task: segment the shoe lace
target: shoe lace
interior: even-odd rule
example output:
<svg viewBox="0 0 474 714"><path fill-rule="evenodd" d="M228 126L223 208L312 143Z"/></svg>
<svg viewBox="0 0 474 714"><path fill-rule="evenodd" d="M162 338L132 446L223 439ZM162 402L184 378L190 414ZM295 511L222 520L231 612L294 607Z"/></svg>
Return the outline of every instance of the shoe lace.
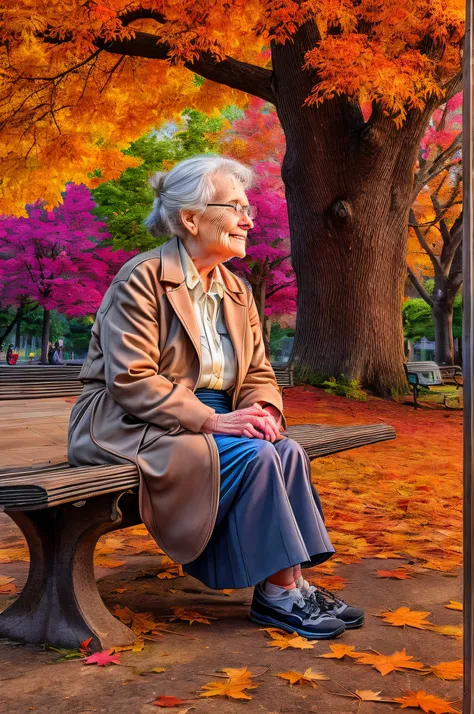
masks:
<svg viewBox="0 0 474 714"><path fill-rule="evenodd" d="M331 609L335 606L338 607L343 604L347 604L345 601L338 597L332 592L322 587L317 586L316 590L310 597L315 601L322 611L327 611Z"/></svg>

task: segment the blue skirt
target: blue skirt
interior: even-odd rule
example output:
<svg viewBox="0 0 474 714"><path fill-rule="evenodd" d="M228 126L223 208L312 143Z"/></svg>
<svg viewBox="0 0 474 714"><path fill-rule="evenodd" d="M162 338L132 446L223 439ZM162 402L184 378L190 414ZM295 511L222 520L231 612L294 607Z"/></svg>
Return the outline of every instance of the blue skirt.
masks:
<svg viewBox="0 0 474 714"><path fill-rule="evenodd" d="M220 497L216 523L209 542L197 559L182 566L183 570L213 589L232 588L243 588L255 585L281 569L300 564L304 567L320 564L330 558L335 552L326 530L320 501L317 493L311 483L309 458L303 449L292 439L284 438L274 443L262 439L212 434L218 448L220 463ZM231 399L225 391L197 388L195 395L219 414L231 412Z"/></svg>

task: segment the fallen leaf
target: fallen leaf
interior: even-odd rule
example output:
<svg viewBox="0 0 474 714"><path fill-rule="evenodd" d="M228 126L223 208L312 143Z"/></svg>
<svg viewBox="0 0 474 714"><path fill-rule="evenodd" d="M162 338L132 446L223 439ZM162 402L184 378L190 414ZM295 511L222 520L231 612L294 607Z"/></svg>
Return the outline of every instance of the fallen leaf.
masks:
<svg viewBox="0 0 474 714"><path fill-rule="evenodd" d="M153 614L150 612L145 612L143 613L133 613L131 628L136 635L140 635L151 632L156 628L157 624L153 618Z"/></svg>
<svg viewBox="0 0 474 714"><path fill-rule="evenodd" d="M417 692L411 691L404 696L399 698L395 698L394 702L399 703L403 709L410 707L422 709L426 714L461 714L461 712L451 707L450 703L427 693L421 690Z"/></svg>
<svg viewBox="0 0 474 714"><path fill-rule="evenodd" d="M267 643L269 647L277 647L280 651L287 648L306 649L312 649L314 643L300 636L295 632L290 634L275 628L262 628L271 636L271 642Z"/></svg>
<svg viewBox="0 0 474 714"><path fill-rule="evenodd" d="M116 588L114 592L121 594L127 590L126 588L122 587L118 588Z"/></svg>
<svg viewBox="0 0 474 714"><path fill-rule="evenodd" d="M458 680L463 678L463 659L447 662L442 662L429 668L421 674L426 674L433 673L437 677L444 680Z"/></svg>
<svg viewBox="0 0 474 714"><path fill-rule="evenodd" d="M346 579L340 576L335 575L333 576L324 576L317 578L311 580L310 583L333 592L336 591L340 591L344 590L347 583Z"/></svg>
<svg viewBox="0 0 474 714"><path fill-rule="evenodd" d="M400 671L404 669L412 669L419 670L424 668L423 664L419 662L413 661L413 657L406 654L406 650L404 649L391 655L384 655L378 652L372 653L358 653L357 658L357 663L359 664L372 666L380 672L384 676L394 671Z"/></svg>
<svg viewBox="0 0 474 714"><path fill-rule="evenodd" d="M234 593L234 589L222 589L221 592L226 595L229 596L233 591Z"/></svg>
<svg viewBox="0 0 474 714"><path fill-rule="evenodd" d="M218 618L209 616L205 616L201 613L196 611L187 610L181 607L173 609L174 615L169 618L173 621L177 619L185 621L189 621L190 626L194 622L210 625L211 624L210 619L217 620Z"/></svg>
<svg viewBox="0 0 474 714"><path fill-rule="evenodd" d="M355 690L355 693L361 701L375 701L390 702L394 700L387 700L380 697L381 691L377 692L370 690Z"/></svg>
<svg viewBox="0 0 474 714"><path fill-rule="evenodd" d="M383 612L377 616L382 617L383 621L395 626L408 626L419 629L428 629L426 628L433 623L423 622L426 617L431 614L430 612L420 611L413 611L406 607L399 607L396 611L390 612Z"/></svg>
<svg viewBox="0 0 474 714"><path fill-rule="evenodd" d="M377 577L382 578L408 579L412 579L412 576L408 574L406 570L402 568L398 568L391 570L376 570Z"/></svg>
<svg viewBox="0 0 474 714"><path fill-rule="evenodd" d="M309 684L314 687L317 686L316 681L321 680L328 680L328 677L322 674L315 672L313 672L311 668L307 668L304 673L300 673L295 671L290 671L282 673L277 674L276 676L289 681L290 685L299 684Z"/></svg>
<svg viewBox="0 0 474 714"><path fill-rule="evenodd" d="M153 702L155 706L166 708L176 707L186 703L191 700L184 700L177 698L173 696L168 696L164 695L159 697Z"/></svg>
<svg viewBox="0 0 474 714"><path fill-rule="evenodd" d="M121 646L115 646L110 649L110 655L118 652L130 651L134 653L137 653L143 650L145 645L144 640L138 639L135 643L127 645Z"/></svg>
<svg viewBox="0 0 474 714"><path fill-rule="evenodd" d="M125 624L129 624L132 621L134 614L128 607L121 607L118 605L116 605L113 610L113 615L119 619L119 620Z"/></svg>
<svg viewBox="0 0 474 714"><path fill-rule="evenodd" d="M109 568L116 568L124 565L127 561L120 560L104 557L101 555L97 555L94 560L94 566L98 567Z"/></svg>
<svg viewBox="0 0 474 714"><path fill-rule="evenodd" d="M341 659L345 656L355 658L359 653L354 652L356 651L354 646L339 644L329 644L331 652L318 656L324 658L334 658Z"/></svg>
<svg viewBox="0 0 474 714"><path fill-rule="evenodd" d="M151 671L155 673L162 673L166 671L166 668L156 667L151 670Z"/></svg>
<svg viewBox="0 0 474 714"><path fill-rule="evenodd" d="M241 699L250 700L253 698L244 692L245 689L256 689L258 686L249 679L242 681L235 681L230 678L218 681L209 682L200 688L207 691L200 693L200 697L219 696L225 696L232 699Z"/></svg>
<svg viewBox="0 0 474 714"><path fill-rule="evenodd" d="M448 625L440 626L436 625L432 625L426 629L428 629L443 635L455 638L463 638L463 626L454 626Z"/></svg>
<svg viewBox="0 0 474 714"><path fill-rule="evenodd" d="M250 681L253 675L251 671L250 672L246 666L241 668L225 668L221 670L230 679L235 683Z"/></svg>
<svg viewBox="0 0 474 714"><path fill-rule="evenodd" d="M453 610L462 611L463 611L463 604L457 601L450 600L450 602L444 606L445 608Z"/></svg>
<svg viewBox="0 0 474 714"><path fill-rule="evenodd" d="M90 665L95 664L99 666L104 666L112 664L120 664L120 654L111 655L109 650L105 650L86 657L83 661L85 665Z"/></svg>

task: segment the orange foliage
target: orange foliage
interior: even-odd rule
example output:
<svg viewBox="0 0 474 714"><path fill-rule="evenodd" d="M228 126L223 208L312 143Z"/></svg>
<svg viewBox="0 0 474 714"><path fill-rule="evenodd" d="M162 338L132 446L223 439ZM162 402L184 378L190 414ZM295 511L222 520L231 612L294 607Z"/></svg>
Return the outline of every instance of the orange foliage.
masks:
<svg viewBox="0 0 474 714"><path fill-rule="evenodd" d="M125 168L136 165L136 159L124 155L121 150L148 130L178 116L185 107L197 107L207 112L228 103L245 104L246 94L219 84L229 76L219 73L219 63L227 55L243 63L269 68L268 47L270 41L288 43L303 22L317 22L320 39L301 61L305 69L318 70L318 82L307 99L307 104L318 103L337 94L347 94L364 107L373 100L400 125L410 109L421 109L432 94L442 102L445 84L459 72L464 0L390 0L375 4L366 0L355 4L340 0L280 0L230 0L224 3L207 0L90 0L24 0L20 3L5 3L0 32L0 59L3 104L0 121L1 212L22 212L24 204L42 196L50 205L57 203L66 180L92 185L117 177ZM158 58L121 55L123 44L134 40L138 31L152 36L151 50ZM217 81L195 82L193 72L184 67L204 56L215 60L213 75ZM117 42L115 55L102 49L105 43ZM419 48L434 46L430 57Z"/></svg>

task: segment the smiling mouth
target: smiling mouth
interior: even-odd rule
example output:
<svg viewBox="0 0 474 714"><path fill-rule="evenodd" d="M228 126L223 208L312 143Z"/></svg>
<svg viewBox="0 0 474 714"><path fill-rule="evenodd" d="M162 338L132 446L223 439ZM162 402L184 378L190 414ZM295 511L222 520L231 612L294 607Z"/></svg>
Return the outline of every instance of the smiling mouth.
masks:
<svg viewBox="0 0 474 714"><path fill-rule="evenodd" d="M243 236L234 234L230 234L230 238L231 237L241 240L245 241L246 240L246 236Z"/></svg>

